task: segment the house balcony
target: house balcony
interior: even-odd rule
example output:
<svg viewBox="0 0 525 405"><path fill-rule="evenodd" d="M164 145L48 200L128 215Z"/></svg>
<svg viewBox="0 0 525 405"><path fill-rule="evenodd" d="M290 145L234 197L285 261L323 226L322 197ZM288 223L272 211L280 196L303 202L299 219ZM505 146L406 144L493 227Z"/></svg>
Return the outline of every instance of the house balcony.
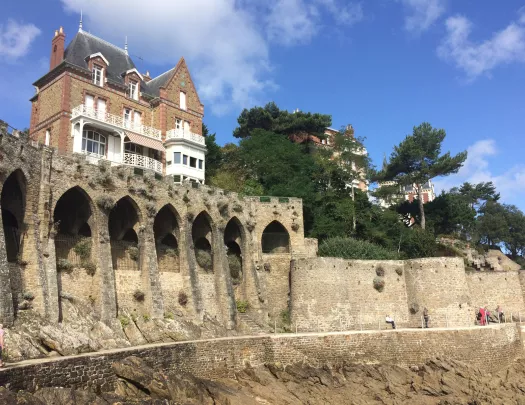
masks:
<svg viewBox="0 0 525 405"><path fill-rule="evenodd" d="M134 122L129 120L125 120L122 116L118 116L104 111L99 111L95 108L86 106L84 103L72 109L72 120L81 117L85 117L97 122L111 126L121 130L128 130L141 135L155 139L161 140L161 130Z"/></svg>
<svg viewBox="0 0 525 405"><path fill-rule="evenodd" d="M201 146L205 146L205 138L202 136L189 131L185 131L181 129L172 129L166 132L166 142L172 139L177 140L186 140L192 142Z"/></svg>
<svg viewBox="0 0 525 405"><path fill-rule="evenodd" d="M124 153L123 160L123 164L141 168L149 169L153 170L158 173L163 173L163 167L161 162L149 157L133 153Z"/></svg>

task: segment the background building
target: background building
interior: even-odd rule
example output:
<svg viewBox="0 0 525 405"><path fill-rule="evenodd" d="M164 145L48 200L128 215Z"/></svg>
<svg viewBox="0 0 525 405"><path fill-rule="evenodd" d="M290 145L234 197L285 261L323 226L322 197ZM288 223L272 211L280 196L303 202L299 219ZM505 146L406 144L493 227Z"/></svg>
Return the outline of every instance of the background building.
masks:
<svg viewBox="0 0 525 405"><path fill-rule="evenodd" d="M31 100L32 104L30 135L33 140L56 148L60 152L73 152L86 154L90 162L95 163L102 159L110 161L112 165L126 165L153 170L158 173L176 176L176 181L204 181L206 147L202 131L203 105L200 100L183 57L175 67L155 78L138 71L128 52L128 46L120 48L84 31L81 23L78 32L65 49L65 34L61 28L55 32L51 45L50 70L34 83L36 94Z"/></svg>

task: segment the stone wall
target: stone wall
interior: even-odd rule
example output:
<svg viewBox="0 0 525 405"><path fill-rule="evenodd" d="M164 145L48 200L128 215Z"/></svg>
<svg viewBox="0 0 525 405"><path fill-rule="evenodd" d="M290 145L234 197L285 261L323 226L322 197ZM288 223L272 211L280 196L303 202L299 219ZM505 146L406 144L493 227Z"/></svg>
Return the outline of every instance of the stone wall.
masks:
<svg viewBox="0 0 525 405"><path fill-rule="evenodd" d="M262 322L287 307L290 256L304 255L305 249L302 225L302 201L295 198L274 198L246 197L209 187L189 184L177 185L171 176L160 177L151 171L136 170L128 166L111 167L105 162L91 165L83 154L63 155L43 146L36 148L13 137L2 137L0 155L5 169L0 176L0 187L17 168L23 173L25 208L20 260L24 263L22 275L11 282L11 273L20 271L0 261L1 293L0 320L9 325L14 315L13 292L18 298L23 291L34 293L33 308L55 321L60 319L60 300L70 295L93 306L94 311L104 322L111 323L121 311L160 318L167 312L182 311L194 321L199 321L206 313L231 328L235 328L236 318L235 298L248 300ZM176 239L178 259L172 267L165 257L157 257L158 235L154 230L154 220L166 206L173 216L176 229L168 230ZM211 230L207 235L212 248L213 268L209 274L197 264L195 256L194 224L198 217L205 217ZM232 223L237 227L236 238L241 250L244 271L241 285L234 289L229 271L224 230ZM94 275L88 275L77 257L71 253L73 242L66 246L58 240L66 234L73 241L80 236L80 228L91 235L92 245L89 261L97 267ZM289 254L262 254L261 241L267 225L278 222L289 240ZM126 251L120 252L121 245L131 243L138 247L138 257L131 259ZM75 267L70 273L57 272L57 261L63 258ZM188 296L188 303L183 307L178 302L178 294L182 289ZM263 262L274 262L274 273L265 274ZM144 301L137 301L132 295L137 289L145 294ZM74 194L76 199L64 204L66 196ZM0 233L0 249L5 249L5 240ZM0 250L0 260L5 260L6 254Z"/></svg>
<svg viewBox="0 0 525 405"><path fill-rule="evenodd" d="M142 358L158 372L186 371L203 378L217 378L232 377L248 364L254 367L267 363L278 362L284 365L305 362L317 367L327 366L332 367L343 364L370 363L396 364L402 366L418 365L438 356L466 362L486 372L492 372L507 366L524 352L519 328L513 324L483 327L456 329L411 330L397 331L285 335L239 338L227 338L146 346L102 352L96 355L82 355L16 365L0 371L0 385L11 389L32 391L36 388L55 386L70 387L90 387L104 391L112 390L117 379L111 368L112 363L132 355Z"/></svg>
<svg viewBox="0 0 525 405"><path fill-rule="evenodd" d="M495 313L496 307L500 305L506 315L510 317L511 312L515 318L521 315L525 320L525 306L520 277L521 271L510 271L506 272L466 272L467 282L469 287L472 306L476 309L487 306L490 312Z"/></svg>
<svg viewBox="0 0 525 405"><path fill-rule="evenodd" d="M311 331L324 330L379 329L386 327L385 318L387 314L394 318L399 326L421 327L423 308L427 308L431 317L431 326L435 327L472 325L474 318L463 262L456 258L433 258L402 261L369 261L347 260L336 258L306 258L296 260L291 277L291 311L293 327L297 326L299 330ZM384 285L383 289L374 287L374 283L380 283Z"/></svg>
<svg viewBox="0 0 525 405"><path fill-rule="evenodd" d="M292 270L291 311L293 327L297 326L300 331L367 329L375 329L386 327L385 314L391 314L400 326L408 324L407 295L403 271L404 261L366 261L319 257L297 260ZM375 279L385 282L381 292L374 288Z"/></svg>

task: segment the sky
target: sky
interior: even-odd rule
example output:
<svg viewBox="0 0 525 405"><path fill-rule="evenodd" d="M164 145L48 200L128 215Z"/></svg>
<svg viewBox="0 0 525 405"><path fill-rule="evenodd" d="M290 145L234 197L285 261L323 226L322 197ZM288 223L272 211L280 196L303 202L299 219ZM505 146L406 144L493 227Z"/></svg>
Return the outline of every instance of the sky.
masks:
<svg viewBox="0 0 525 405"><path fill-rule="evenodd" d="M366 138L365 144L375 165L380 166L383 158L417 125L425 121L448 132L442 149L454 154L468 149L469 158L458 174L435 180L437 191L465 182L494 181L504 200L525 210L525 1L507 0L500 2L464 0L149 0L20 0L3 2L0 18L0 118L19 128L29 127L30 98L34 93L32 83L49 70L49 57L54 30L63 25L68 43L78 30L78 20L83 10L83 29L122 47L127 36L131 55L141 72L148 70L153 77L171 68L184 55L205 108L205 122L221 144L237 141L231 136L241 109L274 101L281 109L317 112L331 115L334 129L352 123L357 136Z"/></svg>

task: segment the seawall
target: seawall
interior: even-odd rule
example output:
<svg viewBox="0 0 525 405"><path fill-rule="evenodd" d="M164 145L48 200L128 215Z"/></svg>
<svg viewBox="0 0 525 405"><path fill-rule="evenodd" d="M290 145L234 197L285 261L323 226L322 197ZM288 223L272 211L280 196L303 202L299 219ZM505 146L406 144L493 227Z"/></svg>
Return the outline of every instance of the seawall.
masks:
<svg viewBox="0 0 525 405"><path fill-rule="evenodd" d="M30 360L0 370L0 385L13 389L33 391L37 388L55 386L82 388L89 387L106 391L113 389L116 379L111 367L114 362L133 355L143 359L158 371L168 372L178 370L190 372L199 377L207 378L231 376L249 364L254 367L266 363L279 362L285 365L304 361L315 366L328 366L333 367L346 363L380 363L407 366L419 364L438 356L465 362L488 372L506 367L524 351L519 327L514 324L492 325L494 326L448 329L365 331L272 335L230 338L152 345L61 358Z"/></svg>

